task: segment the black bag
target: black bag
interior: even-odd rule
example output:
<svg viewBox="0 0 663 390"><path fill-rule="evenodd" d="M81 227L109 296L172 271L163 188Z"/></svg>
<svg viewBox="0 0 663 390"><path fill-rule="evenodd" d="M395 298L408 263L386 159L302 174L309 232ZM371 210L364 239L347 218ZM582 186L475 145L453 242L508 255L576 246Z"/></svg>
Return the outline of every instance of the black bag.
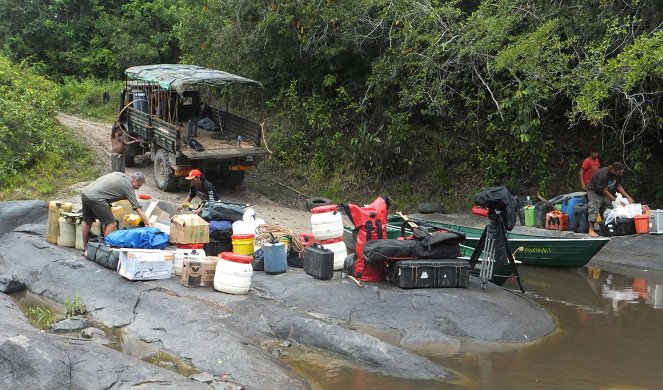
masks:
<svg viewBox="0 0 663 390"><path fill-rule="evenodd" d="M214 220L223 220L231 222L242 220L245 207L237 204L215 201L217 202L207 202L203 207L201 213L201 217L207 221Z"/></svg>
<svg viewBox="0 0 663 390"><path fill-rule="evenodd" d="M381 239L380 239L378 240L372 240L367 242L363 250L365 261L368 264L390 261L394 261L410 259L416 259L415 248L418 242L414 240Z"/></svg>
<svg viewBox="0 0 663 390"><path fill-rule="evenodd" d="M424 232L421 230L415 229L414 233L418 240L414 249L414 255L419 258L450 259L460 257L460 243L465 240L465 236L463 233L455 232L433 232L435 233ZM420 232L424 233L424 237L419 237Z"/></svg>
<svg viewBox="0 0 663 390"><path fill-rule="evenodd" d="M110 246L102 242L88 242L86 249L87 254L86 256L87 260L94 261L94 262L112 270L116 271L119 259L120 252L111 248Z"/></svg>

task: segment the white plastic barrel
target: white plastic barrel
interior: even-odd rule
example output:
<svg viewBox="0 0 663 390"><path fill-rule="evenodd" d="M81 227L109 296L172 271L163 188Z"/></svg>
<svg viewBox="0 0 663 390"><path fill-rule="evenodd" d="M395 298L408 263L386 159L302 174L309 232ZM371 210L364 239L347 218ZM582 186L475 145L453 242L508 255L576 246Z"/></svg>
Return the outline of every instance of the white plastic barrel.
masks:
<svg viewBox="0 0 663 390"><path fill-rule="evenodd" d="M251 262L253 256L236 254L229 252L222 252L219 256L219 260L216 267L214 279L214 289L221 292L233 294L246 294L250 289L253 270Z"/></svg>
<svg viewBox="0 0 663 390"><path fill-rule="evenodd" d="M342 215L337 209L337 205L327 205L325 206L319 206L312 209L311 222L312 232L316 240L327 240L342 237L343 233L343 228Z"/></svg>
<svg viewBox="0 0 663 390"><path fill-rule="evenodd" d="M345 259L347 256L347 248L341 236L339 238L327 240L317 241L319 243L325 248L331 250L334 254L334 263L333 270L337 271L343 269Z"/></svg>
<svg viewBox="0 0 663 390"><path fill-rule="evenodd" d="M206 255L204 249L176 249L174 252L172 268L172 273L177 276L181 276L182 273L183 263L185 259L206 260Z"/></svg>
<svg viewBox="0 0 663 390"><path fill-rule="evenodd" d="M66 247L75 247L75 238L76 240L75 225L67 221L64 217L59 217L59 231L57 243L58 245Z"/></svg>

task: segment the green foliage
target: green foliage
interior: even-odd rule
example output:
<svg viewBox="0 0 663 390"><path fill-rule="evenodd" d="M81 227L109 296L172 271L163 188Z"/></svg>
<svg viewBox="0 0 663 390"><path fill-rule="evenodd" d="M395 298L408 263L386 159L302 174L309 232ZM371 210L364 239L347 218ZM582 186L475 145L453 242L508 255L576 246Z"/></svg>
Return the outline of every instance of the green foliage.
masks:
<svg viewBox="0 0 663 390"><path fill-rule="evenodd" d="M265 2L189 0L19 1L0 0L0 47L13 59L25 59L32 68L58 79L69 76L119 79L122 69L130 65L180 61L225 70L259 80L266 86L266 138L276 160L292 167L308 166L312 179L333 177L339 192L349 193L339 178L350 177L373 189L416 179L421 197L464 196L486 184L506 184L519 191L563 192L576 189L573 171L588 149L598 149L611 160L624 160L638 182L655 160L646 156L663 153L660 129L663 124L660 113L663 54L663 4L659 1L573 1L485 0L476 1L394 0L331 0L316 2L297 0ZM58 100L67 110L106 119L106 114L90 112L87 96L99 96L96 81L65 81Z"/></svg>
<svg viewBox="0 0 663 390"><path fill-rule="evenodd" d="M69 114L76 115L112 122L116 120L119 110L119 92L122 87L122 82L110 81L89 78L80 80L68 77L63 80L63 82L56 91L56 98L59 108L63 111ZM110 99L108 103L104 103L103 98L105 92Z"/></svg>
<svg viewBox="0 0 663 390"><path fill-rule="evenodd" d="M88 178L92 175L92 158L89 153L70 133L57 123L55 116L54 84L41 77L36 75L21 65L15 65L0 56L0 199L10 199L43 198L63 186ZM71 166L85 167L74 172L68 172L62 169Z"/></svg>
<svg viewBox="0 0 663 390"><path fill-rule="evenodd" d="M87 314L87 310L86 306L82 302L78 293L76 293L73 298L69 298L69 297L65 299L65 310L67 318L70 318L74 316Z"/></svg>

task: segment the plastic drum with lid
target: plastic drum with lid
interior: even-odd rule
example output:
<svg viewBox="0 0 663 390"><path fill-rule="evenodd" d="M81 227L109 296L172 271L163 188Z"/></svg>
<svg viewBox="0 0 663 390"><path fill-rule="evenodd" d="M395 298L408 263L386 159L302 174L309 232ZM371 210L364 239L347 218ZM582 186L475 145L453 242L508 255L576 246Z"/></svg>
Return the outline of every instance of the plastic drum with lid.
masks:
<svg viewBox="0 0 663 390"><path fill-rule="evenodd" d="M219 256L219 260L216 267L214 279L214 289L221 292L233 294L246 294L250 288L253 270L252 263L253 257L248 255L244 255L228 252L222 252Z"/></svg>
<svg viewBox="0 0 663 390"><path fill-rule="evenodd" d="M325 206L319 206L312 209L311 224L313 236L318 240L325 240L332 239L343 236L343 227L342 216L336 205L327 205Z"/></svg>
<svg viewBox="0 0 663 390"><path fill-rule="evenodd" d="M343 270L344 261L347 256L347 247L343 241L342 237L334 239L326 240L322 240L316 241L320 244L325 248L331 250L334 254L334 260L333 271Z"/></svg>

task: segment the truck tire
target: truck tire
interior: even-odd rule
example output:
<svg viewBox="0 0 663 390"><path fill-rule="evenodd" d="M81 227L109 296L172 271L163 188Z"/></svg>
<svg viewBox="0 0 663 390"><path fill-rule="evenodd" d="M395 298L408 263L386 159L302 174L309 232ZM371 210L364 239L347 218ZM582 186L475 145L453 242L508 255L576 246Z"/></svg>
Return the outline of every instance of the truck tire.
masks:
<svg viewBox="0 0 663 390"><path fill-rule="evenodd" d="M155 153L154 166L154 171L156 184L158 188L164 191L172 191L177 188L178 178L174 174L169 162L168 153L165 149L160 149Z"/></svg>
<svg viewBox="0 0 663 390"><path fill-rule="evenodd" d="M436 213L440 213L444 214L445 210L443 205L438 203L419 203L417 209L418 212L424 214Z"/></svg>
<svg viewBox="0 0 663 390"><path fill-rule="evenodd" d="M224 187L230 189L234 189L243 183L245 178L245 171L229 171L222 172L219 176L218 182L220 187Z"/></svg>
<svg viewBox="0 0 663 390"><path fill-rule="evenodd" d="M311 211L314 208L320 206L324 206L333 204L332 200L324 197L311 197L306 200L306 207L307 211Z"/></svg>
<svg viewBox="0 0 663 390"><path fill-rule="evenodd" d="M125 152L123 155L125 166L126 167L134 167L135 165L135 156L131 155L130 155Z"/></svg>

